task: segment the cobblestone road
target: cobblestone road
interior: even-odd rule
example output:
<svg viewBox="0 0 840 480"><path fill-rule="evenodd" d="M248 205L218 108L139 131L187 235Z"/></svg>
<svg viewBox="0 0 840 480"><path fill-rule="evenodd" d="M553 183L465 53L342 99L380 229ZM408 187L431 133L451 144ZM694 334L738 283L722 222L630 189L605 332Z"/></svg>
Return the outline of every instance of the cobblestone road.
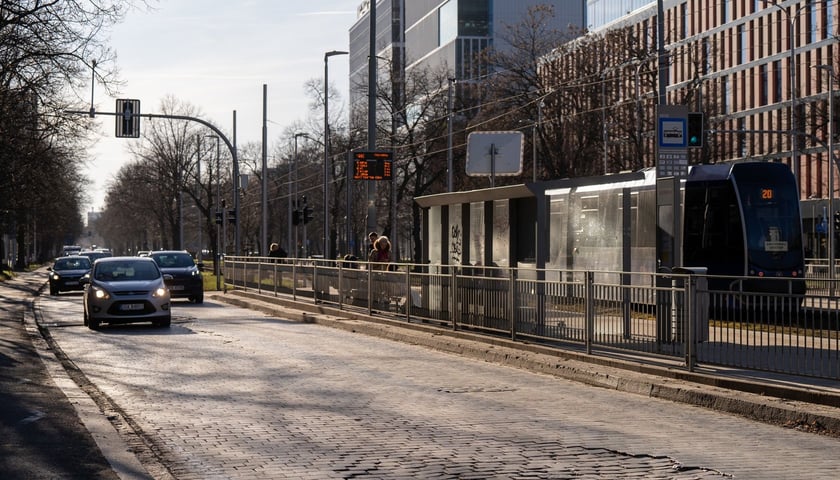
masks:
<svg viewBox="0 0 840 480"><path fill-rule="evenodd" d="M81 325L80 297L70 295L40 300L42 319L63 351L103 393L112 399L151 444L168 470L155 476L183 479L312 478L663 478L836 478L838 439L766 425L698 408L590 386L316 325L290 322L210 302L200 306L176 303L174 324L169 330L137 325L91 331Z"/></svg>

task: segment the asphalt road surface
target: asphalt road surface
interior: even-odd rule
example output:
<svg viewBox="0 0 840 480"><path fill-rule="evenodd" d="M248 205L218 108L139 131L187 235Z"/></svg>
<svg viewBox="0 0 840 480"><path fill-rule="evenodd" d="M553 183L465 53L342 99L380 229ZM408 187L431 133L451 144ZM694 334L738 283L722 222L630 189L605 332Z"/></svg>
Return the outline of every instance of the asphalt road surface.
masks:
<svg viewBox="0 0 840 480"><path fill-rule="evenodd" d="M38 299L40 322L49 326L50 335L100 405L107 405L116 426L154 478L200 479L333 478L667 478L671 479L728 478L837 478L839 439L751 421L713 411L637 395L609 390L314 324L293 322L209 301L201 305L175 302L172 328L157 328L144 324L110 327L94 332L83 326L80 293Z"/></svg>

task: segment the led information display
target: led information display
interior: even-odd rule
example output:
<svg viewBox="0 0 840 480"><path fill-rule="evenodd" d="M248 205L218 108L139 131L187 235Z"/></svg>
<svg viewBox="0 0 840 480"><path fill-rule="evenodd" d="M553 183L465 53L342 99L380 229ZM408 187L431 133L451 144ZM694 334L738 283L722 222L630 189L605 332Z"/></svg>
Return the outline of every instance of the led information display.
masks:
<svg viewBox="0 0 840 480"><path fill-rule="evenodd" d="M354 166L353 180L391 180L392 152L388 151L365 151L363 152L353 152Z"/></svg>

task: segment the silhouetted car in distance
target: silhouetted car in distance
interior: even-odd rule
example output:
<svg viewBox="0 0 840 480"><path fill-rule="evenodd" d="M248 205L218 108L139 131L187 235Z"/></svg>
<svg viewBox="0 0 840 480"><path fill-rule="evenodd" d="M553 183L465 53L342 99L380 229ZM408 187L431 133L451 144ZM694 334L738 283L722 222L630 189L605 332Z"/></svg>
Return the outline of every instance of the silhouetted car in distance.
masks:
<svg viewBox="0 0 840 480"><path fill-rule="evenodd" d="M166 251L151 251L149 257L155 261L163 273L168 276L166 283L170 291L171 298L186 298L195 303L203 303L204 291L203 279L200 267L195 262L191 254L186 251L164 250Z"/></svg>
<svg viewBox="0 0 840 480"><path fill-rule="evenodd" d="M61 291L83 290L84 288L80 281L83 276L89 272L92 264L91 260L85 256L75 256L66 256L57 258L52 266L48 268L49 272L49 291L51 296L59 295Z"/></svg>
<svg viewBox="0 0 840 480"><path fill-rule="evenodd" d="M84 250L80 252L79 251L78 255L85 256L90 259L91 263L95 262L99 258L109 257L113 256L110 251L94 250Z"/></svg>
<svg viewBox="0 0 840 480"><path fill-rule="evenodd" d="M170 296L164 281L164 276L155 262L148 258L132 256L133 257L112 257L102 258L95 262L89 274L83 277L81 281L85 286L83 298L84 311L83 316L85 325L94 330L98 329L102 323L117 324L149 321L158 326L169 327L171 323Z"/></svg>

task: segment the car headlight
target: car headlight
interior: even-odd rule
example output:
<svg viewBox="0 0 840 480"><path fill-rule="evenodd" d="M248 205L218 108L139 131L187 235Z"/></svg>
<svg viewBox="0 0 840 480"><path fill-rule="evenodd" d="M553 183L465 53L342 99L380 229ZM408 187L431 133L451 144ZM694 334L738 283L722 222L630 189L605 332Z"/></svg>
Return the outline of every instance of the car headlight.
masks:
<svg viewBox="0 0 840 480"><path fill-rule="evenodd" d="M56 280L60 280L60 275L56 273L53 273L52 275L52 279L58 281Z"/></svg>
<svg viewBox="0 0 840 480"><path fill-rule="evenodd" d="M106 300L110 298L110 294L105 290L100 287L93 287L93 291L94 295L95 298L101 300Z"/></svg>
<svg viewBox="0 0 840 480"><path fill-rule="evenodd" d="M191 276L198 276L200 275L200 271L199 273L198 269L194 269L190 271Z"/></svg>
<svg viewBox="0 0 840 480"><path fill-rule="evenodd" d="M156 297L164 297L167 293L167 289L164 287L157 287L153 292L153 296Z"/></svg>

